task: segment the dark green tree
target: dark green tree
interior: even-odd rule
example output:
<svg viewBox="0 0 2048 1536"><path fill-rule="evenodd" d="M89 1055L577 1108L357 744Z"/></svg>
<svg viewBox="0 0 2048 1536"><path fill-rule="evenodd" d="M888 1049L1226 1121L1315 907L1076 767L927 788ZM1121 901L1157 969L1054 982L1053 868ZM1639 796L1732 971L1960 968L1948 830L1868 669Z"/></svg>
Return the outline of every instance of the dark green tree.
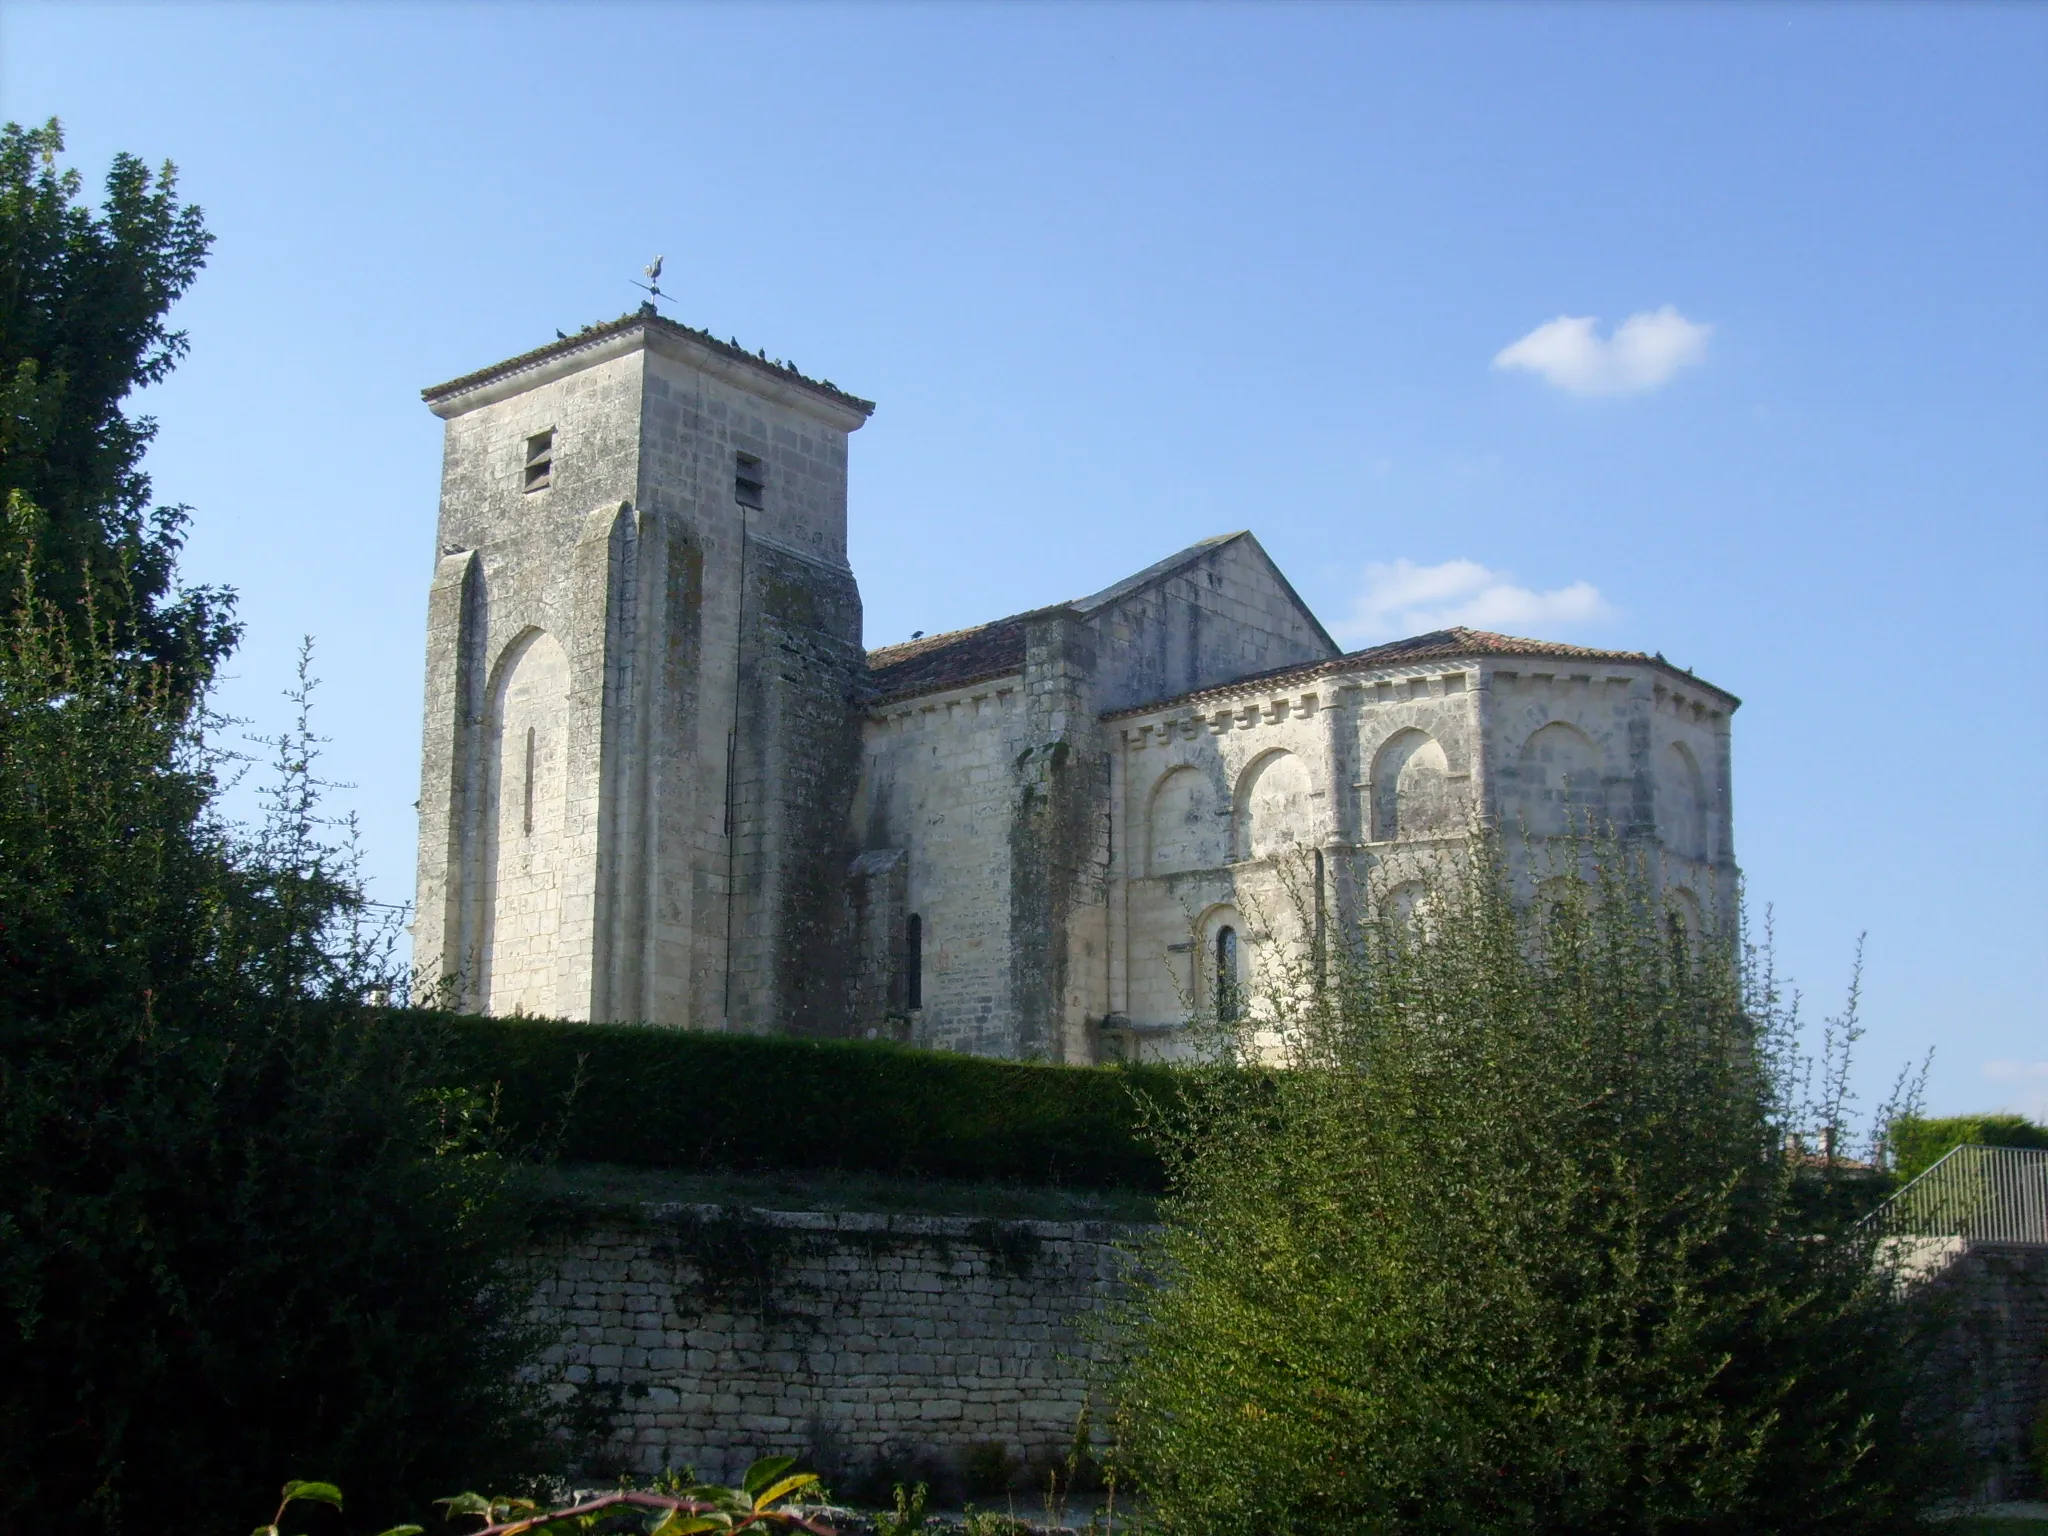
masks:
<svg viewBox="0 0 2048 1536"><path fill-rule="evenodd" d="M350 859L320 820L309 732L282 740L267 824L246 836L217 817L212 762L188 703L155 666L79 645L46 609L23 603L0 644L0 1530L177 1530L167 1508L251 1508L289 1475L313 1472L351 1488L351 1522L417 1509L448 1489L547 1468L541 1401L517 1377L542 1341L522 1322L522 1290L505 1266L522 1233L484 1103L451 1082L446 1025L365 1001L394 980L378 928L366 923Z"/></svg>
<svg viewBox="0 0 2048 1536"><path fill-rule="evenodd" d="M543 1405L518 1374L537 1346L509 1258L521 1232L484 1104L452 1082L443 1023L371 1005L393 976L387 931L369 921L346 834L324 818L306 716L277 742L268 816L246 833L223 819L204 685L233 637L218 595L175 591L179 513L149 513L136 461L150 428L120 415L125 388L162 374L182 344L162 318L205 250L197 219L131 161L116 163L103 216L75 209L76 178L54 172L55 127L0 142L5 248L8 536L0 545L0 1531L103 1532L210 1529L174 1511L262 1508L290 1476L342 1481L362 1528L471 1482L504 1481L545 1468Z"/></svg>
<svg viewBox="0 0 2048 1536"><path fill-rule="evenodd" d="M1120 1450L1173 1532L1859 1532L1904 1528L1940 1477L1909 1421L1916 1329L1844 1202L1813 1198L1801 1181L1830 1175L1785 1155L1789 1132L1803 1128L1793 1021L1766 968L1719 945L1694 946L1661 908L1648 873L1623 848L1584 849L1594 880L1541 913L1517 904L1498 848L1441 868L1416 918L1368 922L1349 942L1276 959L1253 989L1251 1007L1160 1120L1176 1188L1125 1323Z"/></svg>
<svg viewBox="0 0 2048 1536"><path fill-rule="evenodd" d="M231 594L214 589L179 590L175 570L188 518L186 508L155 506L142 459L157 430L154 421L124 409L134 390L163 380L186 350L186 335L167 326L168 310L197 277L211 242L198 208L179 202L174 166L154 172L133 156L116 156L97 212L82 201L83 178L59 165L63 133L55 119L39 128L0 127L0 504L6 511L0 534L17 559L34 547L35 593L80 625L89 613L120 647L160 664L173 688L189 698L235 641Z"/></svg>
<svg viewBox="0 0 2048 1536"><path fill-rule="evenodd" d="M351 1488L351 1519L420 1508L450 1487L544 1470L542 1403L516 1377L541 1342L522 1321L522 1291L505 1265L522 1232L483 1103L451 1082L446 1025L365 1000L394 981L378 928L366 924L350 858L320 819L309 732L281 740L267 823L246 836L217 817L212 761L188 703L155 666L72 642L69 625L24 602L0 642L0 1530L168 1530L165 1491L214 1490L192 1508L250 1507L291 1474L314 1472Z"/></svg>

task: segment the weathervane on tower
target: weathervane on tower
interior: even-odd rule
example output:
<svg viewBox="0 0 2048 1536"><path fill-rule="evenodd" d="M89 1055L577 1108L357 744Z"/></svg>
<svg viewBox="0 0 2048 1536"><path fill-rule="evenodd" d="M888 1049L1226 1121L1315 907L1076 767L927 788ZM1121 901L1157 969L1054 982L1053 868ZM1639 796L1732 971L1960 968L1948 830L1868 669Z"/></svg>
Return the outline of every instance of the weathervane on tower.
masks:
<svg viewBox="0 0 2048 1536"><path fill-rule="evenodd" d="M633 280L633 285L641 288L651 296L650 302L644 303L643 308L649 310L654 308L651 299L659 299L668 297L659 286L659 282L665 257L658 255L643 271L646 281Z"/></svg>

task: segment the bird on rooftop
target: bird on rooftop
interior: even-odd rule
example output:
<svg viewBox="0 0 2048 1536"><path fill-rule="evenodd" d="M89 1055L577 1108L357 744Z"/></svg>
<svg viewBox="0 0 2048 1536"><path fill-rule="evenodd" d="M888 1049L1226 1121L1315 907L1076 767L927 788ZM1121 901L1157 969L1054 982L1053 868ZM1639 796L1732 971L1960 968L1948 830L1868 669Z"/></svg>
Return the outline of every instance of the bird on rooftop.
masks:
<svg viewBox="0 0 2048 1536"><path fill-rule="evenodd" d="M566 333L559 328L556 328L555 333L557 339L567 339Z"/></svg>
<svg viewBox="0 0 2048 1536"><path fill-rule="evenodd" d="M921 630L913 632L911 638L915 639L924 637L925 632Z"/></svg>

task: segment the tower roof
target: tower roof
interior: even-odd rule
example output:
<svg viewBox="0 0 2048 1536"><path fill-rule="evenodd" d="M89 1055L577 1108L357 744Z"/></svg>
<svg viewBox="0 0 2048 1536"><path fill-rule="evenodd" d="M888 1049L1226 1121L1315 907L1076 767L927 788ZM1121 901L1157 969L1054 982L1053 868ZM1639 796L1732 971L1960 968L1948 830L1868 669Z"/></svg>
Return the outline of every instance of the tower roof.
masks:
<svg viewBox="0 0 2048 1536"><path fill-rule="evenodd" d="M833 415L850 417L849 430L873 413L876 404L845 391L828 381L812 379L786 362L743 350L735 340L727 341L659 315L649 303L632 314L591 326L538 348L422 391L422 399L440 415L451 415L475 402L463 398L481 393L492 399L510 391L491 390L491 386L509 384L521 390L548 376L599 361L643 340L661 339L682 344L685 350L698 352L746 378L749 385L777 397L794 392L831 405Z"/></svg>

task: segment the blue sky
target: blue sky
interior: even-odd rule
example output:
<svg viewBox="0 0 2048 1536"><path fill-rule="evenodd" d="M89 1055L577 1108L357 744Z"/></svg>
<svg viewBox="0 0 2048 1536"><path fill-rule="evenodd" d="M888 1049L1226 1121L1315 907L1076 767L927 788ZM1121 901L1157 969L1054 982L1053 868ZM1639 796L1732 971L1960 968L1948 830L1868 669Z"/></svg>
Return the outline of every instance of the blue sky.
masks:
<svg viewBox="0 0 2048 1536"><path fill-rule="evenodd" d="M74 162L95 179L115 149L176 160L220 243L181 313L193 354L145 403L161 420L157 489L196 510L187 577L239 587L249 632L226 703L273 727L298 636L315 636L332 772L353 783L377 895L410 895L423 636L440 441L417 390L633 306L630 278L661 252L677 315L880 401L854 445L851 543L872 645L1086 593L1208 533L1252 527L1335 631L1354 644L1453 618L1583 643L1657 650L1737 693L1736 840L1754 901L1775 904L1781 959L1826 1012L1867 929L1865 1088L1934 1044L1933 1109L2047 1108L2048 802L2042 583L2048 572L2048 8L2012 6L1152 6L38 5L0 7L0 111L17 120L63 117Z"/></svg>

